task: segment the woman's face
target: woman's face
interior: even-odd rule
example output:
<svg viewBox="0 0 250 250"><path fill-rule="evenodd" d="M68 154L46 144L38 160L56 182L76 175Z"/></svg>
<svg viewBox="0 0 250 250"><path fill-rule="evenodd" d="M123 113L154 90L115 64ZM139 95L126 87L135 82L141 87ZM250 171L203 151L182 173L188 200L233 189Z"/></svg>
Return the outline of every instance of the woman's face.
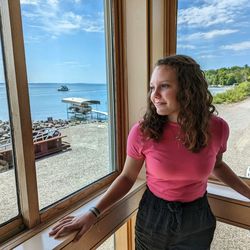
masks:
<svg viewBox="0 0 250 250"><path fill-rule="evenodd" d="M177 122L177 118L180 110L180 106L176 98L178 90L178 84L175 69L169 66L162 65L155 68L152 74L150 83L151 95L151 100L155 107L158 114L161 115L167 115L169 121Z"/></svg>

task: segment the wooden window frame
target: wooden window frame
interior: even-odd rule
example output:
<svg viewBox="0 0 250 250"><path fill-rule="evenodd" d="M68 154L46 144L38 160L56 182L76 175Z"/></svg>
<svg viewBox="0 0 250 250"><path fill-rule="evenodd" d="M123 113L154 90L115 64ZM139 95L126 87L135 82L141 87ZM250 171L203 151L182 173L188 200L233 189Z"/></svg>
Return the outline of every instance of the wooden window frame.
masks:
<svg viewBox="0 0 250 250"><path fill-rule="evenodd" d="M34 154L29 153L33 151L32 126L30 110L26 66L20 4L20 0L14 0L10 1L4 0L0 0L3 56L5 71L6 84L10 105L10 113L13 136L13 152L16 169L18 190L20 195L20 215L0 226L0 244L25 229L31 229L47 223L57 217L70 212L80 206L89 199L94 197L111 184L121 171L125 159L126 149L126 139L128 131L127 116L127 87L124 80L124 74L123 70L124 64L123 26L122 21L121 0L114 0L110 7L112 18L112 23L107 23L112 26L111 38L112 46L107 47L113 51L113 80L115 84L114 102L115 110L115 133L116 153L115 171L109 175L76 192L57 202L49 207L39 211L37 186ZM107 0L107 4L111 3Z"/></svg>
<svg viewBox="0 0 250 250"><path fill-rule="evenodd" d="M176 53L177 28L178 0L149 0L149 36L149 71L152 72L155 61L160 57L171 55ZM235 191L233 191L227 186L220 181L215 179L209 178L208 187L215 184L215 192L208 193L208 197L210 205L218 221L250 230L250 214L249 212L250 206L249 202L243 201L239 198ZM115 233L115 240L116 250L131 250L135 249L134 242L130 240L134 238L134 230L136 214L136 210L124 226ZM250 179L242 177L240 178L246 182L250 187ZM223 193L224 188L224 192L230 193L230 197L226 197ZM159 31L164 34L163 38ZM221 189L222 185L223 189Z"/></svg>
<svg viewBox="0 0 250 250"><path fill-rule="evenodd" d="M121 165L125 158L125 152L126 136L128 129L128 125L131 125L138 118L137 111L134 111L136 106L133 107L133 113L131 116L131 111L128 106L128 100L124 96L128 95L132 99L130 91L134 93L135 89L129 91L127 84L133 85L134 78L129 76L135 73L134 67L139 63L131 60L130 54L137 52L138 48L131 46L128 34L132 36L134 33L134 26L132 32L125 29L127 22L124 12L126 8L126 3L133 4L139 0L134 1L126 0L118 0L113 2L116 10L114 25L116 35L114 36L117 46L115 52L115 60L120 64L116 70L116 79L125 85L119 90L123 92L123 99L116 104L122 107L120 110L126 110L125 114L130 114L118 123L119 126L118 131L126 131L119 149L121 162L120 160ZM155 20L148 20L148 32L147 36L149 40L145 42L148 52L146 56L149 61L145 63L144 68L148 67L147 77L149 76L149 72L152 67L155 58L175 53L176 49L176 29L177 7L177 0L147 0L147 12L146 17L149 13L149 17ZM140 188L136 188L126 197L110 208L107 212L116 215L121 212L117 206L122 203L121 209L126 211L126 215L122 215L117 218L108 220L108 223L117 223L105 230L106 238L104 234L101 239L99 238L94 240L93 237L99 234L95 229L91 230L89 237L91 238L94 247L102 242L124 222L127 221L126 229L121 235L116 237L116 246L121 247L119 237L123 242L125 238L127 242L125 242L126 249L134 249L133 241L134 233L133 229L135 216L139 200L145 187L145 178L142 178ZM236 224L239 213L243 212L243 206L247 205L246 202L242 202L238 200L224 197L218 193L216 194L209 194L209 197L215 198L214 203L215 208L220 208L225 209L225 207L230 208L237 209L237 213L231 212L235 215L233 223L228 218L224 219L219 217L219 212L216 215L218 219L229 224ZM164 33L164 39L159 42L161 35L153 32L160 27L156 27L159 18L151 8L156 8L160 9L164 12L161 16L164 18L163 22L164 24L162 29ZM65 249L76 246L71 243L71 239ZM86 244L86 238L81 240L81 244ZM147 87L143 85L143 93ZM108 225L104 221L103 227ZM132 208L130 205L130 200L133 204ZM155 50L156 44L159 50ZM159 1L161 6L155 6L155 4L159 5ZM139 105L143 104L140 100ZM154 38L151 36L159 36ZM139 53L135 53L137 57ZM249 180L245 181L249 184ZM79 207L83 205L79 203ZM103 219L101 217L100 224ZM33 235L37 233L33 231ZM132 51L127 52L132 49ZM210 179L209 186L211 181Z"/></svg>

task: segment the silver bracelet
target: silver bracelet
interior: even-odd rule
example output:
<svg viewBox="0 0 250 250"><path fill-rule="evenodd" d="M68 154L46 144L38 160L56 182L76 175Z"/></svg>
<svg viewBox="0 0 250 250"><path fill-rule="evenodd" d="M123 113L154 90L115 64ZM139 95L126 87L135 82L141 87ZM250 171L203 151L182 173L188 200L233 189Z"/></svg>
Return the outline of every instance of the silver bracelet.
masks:
<svg viewBox="0 0 250 250"><path fill-rule="evenodd" d="M88 210L97 217L100 215L100 211L95 207L92 207Z"/></svg>

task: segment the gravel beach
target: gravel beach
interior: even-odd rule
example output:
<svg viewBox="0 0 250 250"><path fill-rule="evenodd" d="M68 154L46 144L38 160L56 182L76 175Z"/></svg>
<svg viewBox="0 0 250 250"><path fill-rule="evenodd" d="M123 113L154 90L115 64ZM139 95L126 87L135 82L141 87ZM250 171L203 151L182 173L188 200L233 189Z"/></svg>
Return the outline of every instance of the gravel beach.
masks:
<svg viewBox="0 0 250 250"><path fill-rule="evenodd" d="M246 170L249 165L250 167L250 98L249 98L241 102L233 104L227 104L217 105L216 107L219 113L219 116L223 118L228 122L230 129L230 133L227 150L224 154L224 159L231 168L240 176L246 176ZM217 222L217 226L214 239L211 248L213 250L250 250L250 231L223 223Z"/></svg>
<svg viewBox="0 0 250 250"><path fill-rule="evenodd" d="M43 158L36 161L36 166L39 195L39 203L41 209L55 201L60 199L68 194L77 190L81 187L87 185L111 172L110 166L108 126L107 122L101 123L96 122L76 125L61 130L62 135L68 135L64 140L71 144L71 149L66 151ZM229 104L217 105L216 107L219 112L219 116L223 117L228 123L230 127L230 138L228 144L228 150L224 155L224 159L235 172L241 176L245 176L247 167L250 166L250 97L248 99L236 104ZM250 242L250 231L218 222L214 240L211 249L216 250L249 250ZM17 207L14 170L9 170L0 174L0 224L17 215ZM98 249L113 249L113 244L108 242Z"/></svg>

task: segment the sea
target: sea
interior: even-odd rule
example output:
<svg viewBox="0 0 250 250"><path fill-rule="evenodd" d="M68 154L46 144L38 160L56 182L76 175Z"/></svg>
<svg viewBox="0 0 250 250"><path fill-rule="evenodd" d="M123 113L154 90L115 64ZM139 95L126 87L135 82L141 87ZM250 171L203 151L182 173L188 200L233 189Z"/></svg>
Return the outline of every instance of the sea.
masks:
<svg viewBox="0 0 250 250"><path fill-rule="evenodd" d="M219 93L222 93L228 90L233 88L233 86L218 87L212 86L214 87L210 87L208 88L211 93L213 96Z"/></svg>
<svg viewBox="0 0 250 250"><path fill-rule="evenodd" d="M69 91L58 91L62 84L60 83L29 83L29 90L31 113L31 120L36 121L46 120L50 117L53 119L68 119L67 108L68 104L62 102L62 99L68 97L77 97L94 100L99 100L101 105L94 105L93 108L100 111L108 112L107 88L107 84L79 83L69 83L65 84L69 89ZM8 108L6 91L6 87L4 83L0 83L0 120L4 121L9 120ZM214 95L225 91L231 87L209 87L210 92Z"/></svg>
<svg viewBox="0 0 250 250"><path fill-rule="evenodd" d="M36 121L47 120L49 116L53 119L68 119L67 110L69 104L61 102L63 98L71 97L75 97L100 101L100 105L98 104L91 106L96 110L106 112L108 112L107 88L107 84L81 83L72 83L68 84L54 83L29 83L30 109L31 107L31 120ZM0 120L4 121L9 120L8 108L6 91L6 87L4 83L0 83ZM66 85L69 89L69 91L57 91L62 85Z"/></svg>

